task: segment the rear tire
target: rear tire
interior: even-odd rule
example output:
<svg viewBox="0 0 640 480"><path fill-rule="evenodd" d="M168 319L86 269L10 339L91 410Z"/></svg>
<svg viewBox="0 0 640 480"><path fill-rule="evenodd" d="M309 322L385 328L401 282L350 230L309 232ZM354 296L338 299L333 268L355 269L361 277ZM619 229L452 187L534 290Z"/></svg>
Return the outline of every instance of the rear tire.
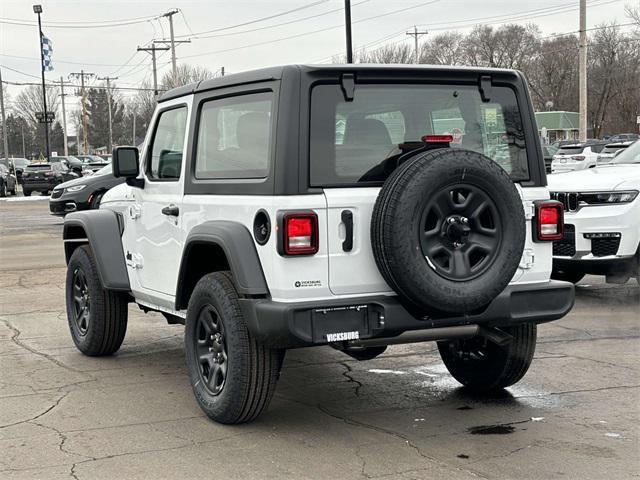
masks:
<svg viewBox="0 0 640 480"><path fill-rule="evenodd" d="M128 319L128 296L124 293L103 289L92 251L88 245L83 245L74 251L68 263L66 282L66 305L69 326L72 338L77 348L87 356L101 356L113 354L119 349L125 336Z"/></svg>
<svg viewBox="0 0 640 480"><path fill-rule="evenodd" d="M267 347L258 343L249 332L238 302L238 294L228 272L216 272L203 276L195 286L188 305L185 329L185 348L188 373L196 400L206 415L217 422L225 424L236 424L251 421L266 409L273 395L284 355L284 351Z"/></svg>
<svg viewBox="0 0 640 480"><path fill-rule="evenodd" d="M23 195L27 197L31 196L32 191L30 190L24 189L24 186L23 188Z"/></svg>
<svg viewBox="0 0 640 480"><path fill-rule="evenodd" d="M529 323L501 329L514 337L508 345L500 346L480 337L475 337L471 339L437 343L441 357L450 374L459 382L469 389L480 392L493 391L503 389L516 383L525 375L532 361L536 346L537 328L536 324Z"/></svg>
<svg viewBox="0 0 640 480"><path fill-rule="evenodd" d="M585 274L580 272L572 271L563 271L554 269L551 274L551 278L555 280L570 282L576 284L584 278Z"/></svg>

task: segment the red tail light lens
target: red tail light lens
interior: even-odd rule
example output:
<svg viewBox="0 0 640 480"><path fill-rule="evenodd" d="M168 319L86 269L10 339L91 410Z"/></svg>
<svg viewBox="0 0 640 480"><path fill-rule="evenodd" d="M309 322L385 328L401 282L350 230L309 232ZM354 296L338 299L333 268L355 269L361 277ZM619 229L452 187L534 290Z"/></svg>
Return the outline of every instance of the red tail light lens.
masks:
<svg viewBox="0 0 640 480"><path fill-rule="evenodd" d="M449 143L453 142L453 136L451 135L426 135L422 137L422 141L426 143Z"/></svg>
<svg viewBox="0 0 640 480"><path fill-rule="evenodd" d="M536 219L537 241L555 241L563 239L564 235L564 213L563 206L560 202L554 201L545 201L536 203Z"/></svg>
<svg viewBox="0 0 640 480"><path fill-rule="evenodd" d="M586 157L581 155L575 155L570 157L572 158L572 159L577 161L581 161L585 160Z"/></svg>
<svg viewBox="0 0 640 480"><path fill-rule="evenodd" d="M318 252L318 222L317 215L313 212L309 213L289 213L284 215L282 224L284 236L283 241L283 250L286 255L312 255Z"/></svg>

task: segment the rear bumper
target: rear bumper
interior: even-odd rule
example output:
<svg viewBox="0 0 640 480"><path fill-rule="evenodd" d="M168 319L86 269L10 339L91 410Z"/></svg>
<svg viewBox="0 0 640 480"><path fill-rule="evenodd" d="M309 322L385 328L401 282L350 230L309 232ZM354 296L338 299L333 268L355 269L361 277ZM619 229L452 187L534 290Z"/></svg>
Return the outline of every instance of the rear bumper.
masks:
<svg viewBox="0 0 640 480"><path fill-rule="evenodd" d="M554 257L553 264L554 270L576 272L593 275L636 275L640 268L640 261L638 256L618 257L608 257L600 259L594 259L590 257L587 259L571 259L559 257Z"/></svg>
<svg viewBox="0 0 640 480"><path fill-rule="evenodd" d="M58 183L57 181L53 181L49 182L45 181L23 181L23 189L25 188L31 191L47 191L52 190Z"/></svg>
<svg viewBox="0 0 640 480"><path fill-rule="evenodd" d="M574 287L569 282L551 281L539 284L510 285L481 312L462 316L418 318L405 308L395 296L365 297L314 302L294 303L274 302L268 299L240 299L241 308L252 334L262 343L283 348L291 348L327 344L327 334L345 334L334 338L343 339L360 339L394 337L406 331L475 324L485 326L509 326L524 323L542 323L560 319L571 310L574 302Z"/></svg>

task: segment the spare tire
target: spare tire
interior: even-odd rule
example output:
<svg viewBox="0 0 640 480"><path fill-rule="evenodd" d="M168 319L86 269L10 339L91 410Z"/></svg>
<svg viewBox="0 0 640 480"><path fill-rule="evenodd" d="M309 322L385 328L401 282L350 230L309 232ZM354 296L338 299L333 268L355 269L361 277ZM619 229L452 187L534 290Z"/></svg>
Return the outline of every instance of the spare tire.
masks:
<svg viewBox="0 0 640 480"><path fill-rule="evenodd" d="M500 166L482 154L467 150L444 148L418 154L399 166L383 185L374 206L371 225L371 239L375 261L383 277L389 285L404 301L425 314L455 313L460 314L475 311L489 303L504 290L517 270L524 248L526 225L521 198L510 177Z"/></svg>

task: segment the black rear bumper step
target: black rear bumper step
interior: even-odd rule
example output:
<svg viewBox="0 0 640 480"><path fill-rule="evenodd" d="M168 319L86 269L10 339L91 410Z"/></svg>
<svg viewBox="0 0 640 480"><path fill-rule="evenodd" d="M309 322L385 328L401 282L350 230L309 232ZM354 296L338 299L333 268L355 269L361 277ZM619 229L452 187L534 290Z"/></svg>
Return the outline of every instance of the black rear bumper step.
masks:
<svg viewBox="0 0 640 480"><path fill-rule="evenodd" d="M481 312L467 315L436 318L417 318L401 304L396 296L357 297L313 302L287 303L275 302L269 299L245 298L239 300L249 328L258 341L273 346L291 348L327 344L327 334L332 341L362 341L372 339L386 339L375 343L376 345L398 343L392 339L408 331L422 331L422 341L428 341L434 334L441 341L444 330L430 334L426 330L467 325L477 325L481 327L500 327L528 323L543 323L563 318L571 309L574 302L574 286L570 282L552 281L543 283L510 285Z"/></svg>

